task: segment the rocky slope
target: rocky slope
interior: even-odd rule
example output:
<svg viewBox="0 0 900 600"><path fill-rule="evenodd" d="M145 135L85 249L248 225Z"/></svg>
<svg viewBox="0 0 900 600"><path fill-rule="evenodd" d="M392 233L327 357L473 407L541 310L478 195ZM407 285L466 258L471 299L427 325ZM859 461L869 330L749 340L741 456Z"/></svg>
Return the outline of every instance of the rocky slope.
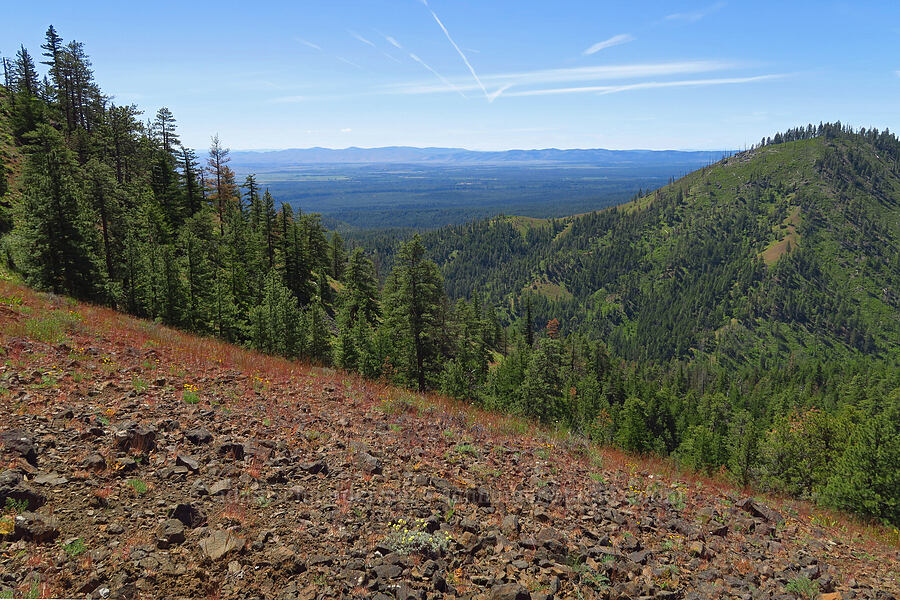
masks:
<svg viewBox="0 0 900 600"><path fill-rule="evenodd" d="M897 532L861 525L798 503L745 495L716 481L684 476L665 463L589 448L576 440L531 429L523 422L364 381L339 372L301 366L187 335L101 309L34 293L7 281L0 281L0 409L0 504L5 506L0 527L0 597L183 598L636 598L895 598L898 594Z"/></svg>

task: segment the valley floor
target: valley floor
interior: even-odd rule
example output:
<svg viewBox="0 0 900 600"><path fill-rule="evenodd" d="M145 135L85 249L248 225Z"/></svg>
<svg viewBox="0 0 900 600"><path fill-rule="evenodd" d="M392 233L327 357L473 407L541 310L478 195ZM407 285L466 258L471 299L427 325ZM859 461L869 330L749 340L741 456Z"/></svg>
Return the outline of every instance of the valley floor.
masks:
<svg viewBox="0 0 900 600"><path fill-rule="evenodd" d="M0 597L185 598L639 598L893 598L899 596L897 532L868 526L797 502L749 496L718 481L683 475L666 463L588 447L578 440L537 430L523 421L385 386L344 373L276 359L0 281L0 438L0 503L5 503L0 532Z"/></svg>

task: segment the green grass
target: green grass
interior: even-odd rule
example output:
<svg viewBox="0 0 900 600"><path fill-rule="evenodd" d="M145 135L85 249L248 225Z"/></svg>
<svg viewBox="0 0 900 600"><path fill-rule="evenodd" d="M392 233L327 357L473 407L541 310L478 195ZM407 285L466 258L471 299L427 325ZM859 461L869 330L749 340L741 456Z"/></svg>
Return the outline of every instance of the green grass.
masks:
<svg viewBox="0 0 900 600"><path fill-rule="evenodd" d="M20 514L27 511L29 507L29 503L27 499L17 500L7 497L5 502L4 513L13 514Z"/></svg>
<svg viewBox="0 0 900 600"><path fill-rule="evenodd" d="M463 454L473 456L478 456L479 454L478 450L472 444L468 443L461 443L456 445L454 449L456 453Z"/></svg>
<svg viewBox="0 0 900 600"><path fill-rule="evenodd" d="M791 580L785 587L785 591L795 594L798 598L805 598L808 600L812 600L818 597L819 593L819 582L813 581L806 577L798 577Z"/></svg>
<svg viewBox="0 0 900 600"><path fill-rule="evenodd" d="M144 495L148 492L149 488L147 484L141 479L133 478L135 479L130 479L127 483L136 494L140 496Z"/></svg>
<svg viewBox="0 0 900 600"><path fill-rule="evenodd" d="M413 393L402 391L398 391L387 397L382 399L377 408L384 413L391 415L395 415L407 413L416 414L426 408L426 401L421 397Z"/></svg>
<svg viewBox="0 0 900 600"><path fill-rule="evenodd" d="M59 344L65 342L68 338L68 334L81 331L83 324L80 315L73 311L53 310L36 317L26 319L24 327L28 337L50 344Z"/></svg>
<svg viewBox="0 0 900 600"><path fill-rule="evenodd" d="M82 554L86 551L86 547L84 542L81 538L77 538L62 546L63 550L72 558L74 558Z"/></svg>

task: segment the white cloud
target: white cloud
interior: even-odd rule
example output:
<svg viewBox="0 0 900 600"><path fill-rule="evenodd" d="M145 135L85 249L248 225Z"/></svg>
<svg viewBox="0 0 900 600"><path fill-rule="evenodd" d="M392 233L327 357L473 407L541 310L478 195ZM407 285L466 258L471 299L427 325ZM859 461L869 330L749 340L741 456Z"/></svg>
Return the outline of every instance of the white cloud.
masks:
<svg viewBox="0 0 900 600"><path fill-rule="evenodd" d="M295 40L304 45L311 48L321 52L322 48L316 44L301 38L295 38Z"/></svg>
<svg viewBox="0 0 900 600"><path fill-rule="evenodd" d="M586 49L583 53L585 56L594 54L604 49L629 42L635 39L631 34L619 34L603 41L597 43Z"/></svg>
<svg viewBox="0 0 900 600"><path fill-rule="evenodd" d="M702 9L692 12L674 13L666 16L663 20L670 21L675 21L696 22L715 12L722 9L726 4L725 2L718 2Z"/></svg>
<svg viewBox="0 0 900 600"><path fill-rule="evenodd" d="M339 130L342 133L351 133L353 129L349 128L343 128Z"/></svg>
<svg viewBox="0 0 900 600"><path fill-rule="evenodd" d="M348 30L348 33L354 38L361 42L374 48L376 45L372 42L359 34L351 30Z"/></svg>
<svg viewBox="0 0 900 600"><path fill-rule="evenodd" d="M416 55L410 52L409 57L427 69L440 79L447 87L439 87L440 91L446 91L448 87L460 94L464 98L468 99L463 92L455 85L438 72Z"/></svg>
<svg viewBox="0 0 900 600"><path fill-rule="evenodd" d="M359 65L341 56L336 56L335 58L340 61L351 66L361 70L365 70L364 68Z"/></svg>
<svg viewBox="0 0 900 600"><path fill-rule="evenodd" d="M514 84L510 83L503 86L499 88L495 91L491 93L487 96L489 103L493 103L498 97L512 87Z"/></svg>
<svg viewBox="0 0 900 600"><path fill-rule="evenodd" d="M765 75L736 78L721 78L659 82L654 81L614 86L591 86L529 90L510 93L506 96L534 96L585 93L595 93L603 95L635 90L674 87L693 87L748 83L783 78L785 74L769 74Z"/></svg>
<svg viewBox="0 0 900 600"><path fill-rule="evenodd" d="M493 74L483 76L482 81L491 88L499 88L512 85L518 87L598 81L704 73L725 70L740 66L740 64L722 61L701 60L663 63L649 63L594 66ZM406 94L425 94L446 92L448 87L419 82L413 82L383 87L385 93ZM448 83L458 90L471 91L481 88L469 80L457 80Z"/></svg>
<svg viewBox="0 0 900 600"><path fill-rule="evenodd" d="M401 44L393 37L391 36L384 36L385 40L396 48L401 49L403 48Z"/></svg>
<svg viewBox="0 0 900 600"><path fill-rule="evenodd" d="M894 72L896 76L900 77L900 70L898 70Z"/></svg>
<svg viewBox="0 0 900 600"><path fill-rule="evenodd" d="M295 95L297 96L287 96L274 98L268 101L271 103L291 103L302 102L308 98L305 96Z"/></svg>

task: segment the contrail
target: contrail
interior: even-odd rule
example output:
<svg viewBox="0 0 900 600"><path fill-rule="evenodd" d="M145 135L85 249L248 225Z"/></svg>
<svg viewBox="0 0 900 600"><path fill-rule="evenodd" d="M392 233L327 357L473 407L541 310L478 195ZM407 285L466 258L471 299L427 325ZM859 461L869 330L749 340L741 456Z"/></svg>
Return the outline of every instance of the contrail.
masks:
<svg viewBox="0 0 900 600"><path fill-rule="evenodd" d="M352 30L348 30L348 33L354 38L361 42L374 48L376 46L374 43Z"/></svg>
<svg viewBox="0 0 900 600"><path fill-rule="evenodd" d="M295 40L304 45L311 48L321 52L322 48L318 45L304 39L299 38L295 38Z"/></svg>
<svg viewBox="0 0 900 600"><path fill-rule="evenodd" d="M490 104L506 91L512 87L515 83L510 83L501 87L494 92L488 95L488 100Z"/></svg>
<svg viewBox="0 0 900 600"><path fill-rule="evenodd" d="M412 59L420 64L426 68L430 71L449 87L453 89L461 95L465 100L467 97L462 91L434 69L426 63L416 55L412 53L408 54Z"/></svg>
<svg viewBox="0 0 900 600"><path fill-rule="evenodd" d="M365 70L364 68L357 64L341 56L335 56L336 59L360 70Z"/></svg>
<svg viewBox="0 0 900 600"><path fill-rule="evenodd" d="M428 5L426 0L422 0L424 5L428 8L436 22L440 26L448 40L456 50L462 59L483 92L486 98L490 101L490 97L480 79L472 66L466 56L452 38L447 29L433 10Z"/></svg>

